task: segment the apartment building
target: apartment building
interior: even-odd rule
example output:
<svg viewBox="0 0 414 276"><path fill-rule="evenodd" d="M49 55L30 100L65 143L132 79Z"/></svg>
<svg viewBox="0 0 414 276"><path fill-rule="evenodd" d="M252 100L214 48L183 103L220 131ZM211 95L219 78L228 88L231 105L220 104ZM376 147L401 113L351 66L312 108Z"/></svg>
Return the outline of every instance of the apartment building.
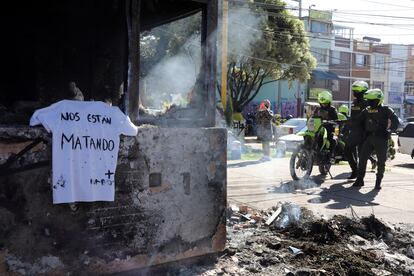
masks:
<svg viewBox="0 0 414 276"><path fill-rule="evenodd" d="M371 70L372 48L372 42L368 40L354 40L353 46L352 61L352 66L351 75L352 81L359 80L363 80L370 84Z"/></svg>
<svg viewBox="0 0 414 276"><path fill-rule="evenodd" d="M392 107L396 113L400 117L404 117L404 110L403 106L404 96L404 86L406 79L405 74L406 70L408 46L406 45L390 44L390 57L388 65L389 69L388 70L389 86L385 88L386 92L388 89L388 96L385 100L385 103Z"/></svg>
<svg viewBox="0 0 414 276"><path fill-rule="evenodd" d="M330 53L332 45L333 36L332 11L310 10L308 17L304 17L304 25L308 35L311 48L310 51L317 61L317 67L312 73L312 77L308 83L308 100L316 100L318 93L322 90L327 90L331 91L335 94L334 90L337 90L339 78L335 72L330 71Z"/></svg>
<svg viewBox="0 0 414 276"><path fill-rule="evenodd" d="M388 103L388 99L389 97L388 93L389 81L389 67L391 46L388 44L380 44L379 41L374 41L372 45L371 66L371 88L377 88L381 89L384 93L385 98L383 102Z"/></svg>
<svg viewBox="0 0 414 276"><path fill-rule="evenodd" d="M353 48L353 28L337 25L333 25L333 38L331 42L330 59L329 67L329 71L333 72L338 75L339 79L331 81L333 82L332 89L334 101L339 104L344 103L348 103L351 97L350 92L351 80L351 59Z"/></svg>
<svg viewBox="0 0 414 276"><path fill-rule="evenodd" d="M407 48L407 58L405 74L404 93L404 107L405 117L412 116L414 116L414 45L408 45Z"/></svg>

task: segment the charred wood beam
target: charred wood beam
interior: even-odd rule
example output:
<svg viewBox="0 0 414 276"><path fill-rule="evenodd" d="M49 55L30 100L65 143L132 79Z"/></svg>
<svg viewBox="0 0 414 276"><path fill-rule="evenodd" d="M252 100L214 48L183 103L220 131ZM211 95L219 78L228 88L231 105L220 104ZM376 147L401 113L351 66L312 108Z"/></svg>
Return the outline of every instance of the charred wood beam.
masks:
<svg viewBox="0 0 414 276"><path fill-rule="evenodd" d="M36 138L35 140L24 148L18 153L14 155L11 155L4 164L0 165L0 171L5 168L9 167L10 165L21 157L27 152L42 142L46 142L44 139L40 138Z"/></svg>
<svg viewBox="0 0 414 276"><path fill-rule="evenodd" d="M205 50L205 57L204 64L206 75L206 81L205 90L207 94L206 119L206 126L215 126L215 104L216 100L215 97L216 77L217 51L216 47L217 37L218 11L218 0L212 0L207 2L208 3L203 13L203 34L204 39L206 40L202 42Z"/></svg>
<svg viewBox="0 0 414 276"><path fill-rule="evenodd" d="M128 38L128 67L127 100L126 111L127 109L128 114L133 122L136 123L138 119L139 97L139 73L140 57L139 50L140 20L140 16L141 0L126 0L126 15Z"/></svg>
<svg viewBox="0 0 414 276"><path fill-rule="evenodd" d="M0 176L5 176L22 172L39 168L44 167L50 166L51 164L50 160L45 160L47 161L41 161L23 166L16 168L0 168Z"/></svg>

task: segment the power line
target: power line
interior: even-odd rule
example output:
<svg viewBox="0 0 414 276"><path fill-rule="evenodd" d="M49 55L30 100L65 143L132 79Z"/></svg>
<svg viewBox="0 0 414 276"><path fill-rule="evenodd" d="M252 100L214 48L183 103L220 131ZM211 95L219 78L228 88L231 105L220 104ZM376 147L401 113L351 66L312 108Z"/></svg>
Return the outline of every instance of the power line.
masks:
<svg viewBox="0 0 414 276"><path fill-rule="evenodd" d="M346 14L353 15L360 15L372 17L390 18L391 19L403 19L414 20L414 17L395 16L389 15L376 14L358 13L342 12L340 11L334 11L334 13Z"/></svg>
<svg viewBox="0 0 414 276"><path fill-rule="evenodd" d="M364 10L362 10L335 10L330 12L334 13L338 13L354 15L361 15L373 17L378 17L394 19L403 19L414 20L414 17L409 17L397 16L378 14L371 14L359 13L360 11L364 12ZM242 0L232 0L232 2L237 2L245 4L250 4L261 7L266 7L271 9L288 10L297 10L300 8L294 7L289 7L285 5L277 5L268 3L254 2L249 2ZM285 15L297 17L295 15L289 14L274 14L277 16L281 16L279 15L285 16L287 16ZM385 5L389 5L389 4L378 2L366 0L364 0L368 2L379 3ZM401 7L412 9L414 10L414 7L400 6ZM309 10L311 9L302 8L302 10ZM394 4L393 4L390 6L399 6ZM381 10L389 12L391 10ZM407 9L402 10L406 12ZM373 11L371 10L365 10L366 11ZM266 12L271 13L270 11L266 11ZM357 11L352 13L351 12L351 11ZM414 1L414 0L410 0L410 1Z"/></svg>
<svg viewBox="0 0 414 276"><path fill-rule="evenodd" d="M311 68L302 65L290 64L283 63L272 60L255 57L247 55L237 54L233 52L230 53L246 57L252 59L270 63L278 64L279 65L286 65L294 67L305 68L309 70L311 70ZM383 69L383 68L370 65L369 65L362 68L360 69L356 68L352 68L352 72L356 72L360 71L365 72L369 69L364 68L366 67L370 68L379 69ZM345 64L349 64L348 60L346 61L339 58L331 57L329 57L329 55L322 54L311 50L308 50L311 52L319 54L317 55L322 55L332 59L339 60L345 63ZM177 33L170 32L161 28L160 29L160 30L171 35L177 35ZM397 72L401 73L406 71L398 70L391 70L387 67L386 71L393 72ZM343 71L348 72L351 70L349 69L334 69L332 70L339 71ZM407 60L401 60L393 62L388 62L391 63L405 62ZM189 43L197 47L201 47L202 46L191 42ZM387 64L384 61L383 65ZM407 67L400 67L403 68L409 68ZM288 42L284 44L288 45ZM246 26L244 27L248 27L250 26ZM257 30L259 29L254 29Z"/></svg>
<svg viewBox="0 0 414 276"><path fill-rule="evenodd" d="M368 70L364 68L375 69L376 69L393 72L405 72L405 70L393 70L385 67L386 64L394 64L403 63L406 61L396 61L392 62L384 62L380 64L384 64L384 68L375 66L376 65L363 65L364 69L361 68L361 70ZM329 55L320 53L315 51L309 50L312 53L314 53L320 56L324 56L331 60L338 60L342 62L344 64L349 66L351 61L351 65L353 66L357 65L356 66L359 64L353 62L353 61L341 59L342 58L336 58ZM398 68L405 69L410 68L414 68L414 66L402 66Z"/></svg>
<svg viewBox="0 0 414 276"><path fill-rule="evenodd" d="M342 23L355 24L362 24L380 26L392 27L395 26L414 26L414 22L409 24L405 23L382 23L357 20L353 19L354 20L336 20L334 19L333 21ZM254 13L264 15L268 15L276 17L287 17L285 16L296 18L298 17L292 14L284 14L276 13L268 11L252 11L252 13ZM336 17L343 18L348 18L346 17L340 16L336 16ZM414 29L401 28L400 29L414 30Z"/></svg>
<svg viewBox="0 0 414 276"><path fill-rule="evenodd" d="M342 23L355 24L365 24L377 26L383 26L391 28L395 28L409 30L413 30L414 32L414 29L400 27L403 26L414 26L414 24L402 24L382 23L374 22L360 21L356 22L354 18L353 21L339 20L334 20L334 21ZM278 17L279 16L288 16L298 18L294 15L290 14L285 14L275 13L268 11L264 11L260 12L256 11L252 11L255 12L253 13L270 15ZM269 4L266 3L267 6L275 7L275 8L287 10L285 9L294 9L292 8L287 8L284 6ZM252 3L241 0L232 0L235 2L255 4L264 4L262 3L258 3L254 2ZM398 17L394 17L394 19L398 19ZM410 8L414 9L414 7L410 7ZM380 17L382 15L376 15Z"/></svg>
<svg viewBox="0 0 414 276"><path fill-rule="evenodd" d="M414 29L410 28L399 27L395 26L384 26L389 28L396 29L407 30L414 31ZM354 20L353 18L354 22L349 22L349 24L364 24L364 21L355 21L355 18ZM347 19L349 19L349 17L341 16L335 16L337 17ZM339 21L335 20L333 20L337 22Z"/></svg>
<svg viewBox="0 0 414 276"><path fill-rule="evenodd" d="M318 37L319 33L305 32L307 33L303 35L295 34L290 33L289 35L293 37L297 37L301 38L302 37L306 37L312 39L316 39L330 41L335 41L338 39L336 38L322 37ZM274 33L281 33L281 31L280 32L268 30L262 30L248 26L240 22L234 21L230 22L231 23L235 23L247 28L259 31L259 32ZM365 36L372 35L376 36L380 34L352 34L355 35L363 35ZM336 37L341 38L352 41L356 39L337 36ZM278 30L285 30L288 31L292 29L287 28L278 28ZM335 36L335 33L327 33L324 35L333 35ZM414 32L413 34L408 34L414 36ZM394 34L392 35L396 35L398 34Z"/></svg>
<svg viewBox="0 0 414 276"><path fill-rule="evenodd" d="M283 32L267 30L262 30L248 26L240 22L236 21L232 21L232 23L235 23L249 29L259 32L264 32L268 33L279 34ZM317 39L331 41L335 41L338 39L334 38L323 38L315 37L311 35L304 34L303 36L306 37L313 39ZM289 33L288 35L294 37L302 38L302 35L294 34ZM385 53L376 52L372 52L367 54L376 54L376 53L380 54L384 54ZM408 49L400 49L397 51L403 51L408 52ZM347 39L350 43L354 43L354 40L352 39ZM288 28L282 28L280 29L287 30L291 30ZM389 44L383 44L384 46ZM358 42L361 42L357 40L355 40ZM392 51L396 51L395 49ZM355 53L354 51L351 52ZM406 59L402 59L405 60L406 62ZM358 53L360 52L355 52Z"/></svg>
<svg viewBox="0 0 414 276"><path fill-rule="evenodd" d="M360 0L362 1L372 3L384 5L395 7L411 8L414 8L414 7L410 6L405 6L392 3L391 4L382 2L375 1L369 0Z"/></svg>

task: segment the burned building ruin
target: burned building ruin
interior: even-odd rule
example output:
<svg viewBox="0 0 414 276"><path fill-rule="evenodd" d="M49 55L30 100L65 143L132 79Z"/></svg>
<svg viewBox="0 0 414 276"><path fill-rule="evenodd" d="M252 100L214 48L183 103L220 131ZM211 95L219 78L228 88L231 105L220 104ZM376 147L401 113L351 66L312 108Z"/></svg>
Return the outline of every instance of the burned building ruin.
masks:
<svg viewBox="0 0 414 276"><path fill-rule="evenodd" d="M226 171L226 130L215 127L216 30L218 9L216 0L159 0L57 1L43 0L21 3L9 1L0 12L3 41L0 47L3 55L0 79L0 263L5 263L9 271L29 274L79 271L94 273L110 273L130 270L221 251L225 243ZM109 101L123 110L139 127L137 137L122 137L116 175L115 201L53 205L51 187L51 136L41 127L28 127L29 119L34 110L75 96L90 100ZM184 58L168 72L162 70L181 53ZM143 56L143 46L164 54ZM154 39L157 45L146 45L145 39ZM191 30L180 30L179 26L192 26ZM170 81L178 85L169 85L169 78L182 78ZM159 87L154 85L163 81L167 84ZM191 39L176 34L191 35ZM168 43L168 49L159 42Z"/></svg>

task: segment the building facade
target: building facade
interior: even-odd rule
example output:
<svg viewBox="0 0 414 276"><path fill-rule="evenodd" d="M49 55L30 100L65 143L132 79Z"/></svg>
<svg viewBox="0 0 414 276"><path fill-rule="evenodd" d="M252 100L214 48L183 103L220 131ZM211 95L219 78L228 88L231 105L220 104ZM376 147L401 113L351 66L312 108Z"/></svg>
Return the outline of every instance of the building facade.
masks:
<svg viewBox="0 0 414 276"><path fill-rule="evenodd" d="M390 45L386 44L372 44L371 65L370 75L371 79L371 88L377 88L381 89L384 93L384 102L388 104L388 100L389 96L388 94L389 80L389 76L388 71L389 73L390 51Z"/></svg>
<svg viewBox="0 0 414 276"><path fill-rule="evenodd" d="M334 85L332 87L334 100L339 104L342 103L348 103L350 98L351 74L351 56L353 48L353 28L336 25L334 25L334 39L332 40L330 54L330 61L329 70L335 73L339 76L339 80L333 81Z"/></svg>
<svg viewBox="0 0 414 276"><path fill-rule="evenodd" d="M407 57L408 47L405 45L390 44L390 55L388 75L389 77L389 86L384 89L388 91L388 97L385 102L387 104L394 109L394 110L399 117L404 117L404 110L403 106L404 94L405 72Z"/></svg>
<svg viewBox="0 0 414 276"><path fill-rule="evenodd" d="M405 117L414 116L414 45L408 45L407 48L407 60L405 74L404 95L404 107Z"/></svg>

